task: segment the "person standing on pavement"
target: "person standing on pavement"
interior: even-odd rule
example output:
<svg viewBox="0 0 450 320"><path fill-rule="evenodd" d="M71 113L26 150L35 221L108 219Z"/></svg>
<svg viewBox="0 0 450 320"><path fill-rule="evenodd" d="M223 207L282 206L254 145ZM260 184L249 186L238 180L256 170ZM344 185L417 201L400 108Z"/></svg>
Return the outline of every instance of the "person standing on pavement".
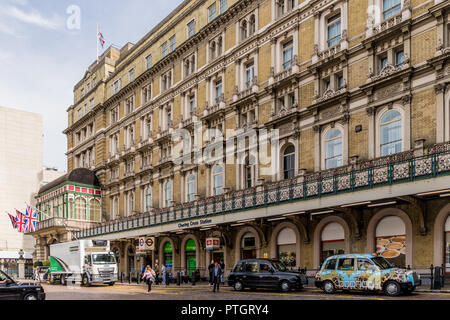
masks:
<svg viewBox="0 0 450 320"><path fill-rule="evenodd" d="M154 270L156 275L155 280L155 284L158 285L159 283L159 278L160 270L158 264L155 264L155 270Z"/></svg>
<svg viewBox="0 0 450 320"><path fill-rule="evenodd" d="M214 266L213 273L213 283L214 287L213 288L213 292L216 292L216 288L218 293L219 291L220 283L220 279L222 272L222 270L219 264L219 263L216 262Z"/></svg>
<svg viewBox="0 0 450 320"><path fill-rule="evenodd" d="M155 275L155 273L151 268L150 266L147 266L144 273L142 277L143 280L147 282L148 288L148 293L151 293L151 286L154 281L156 273Z"/></svg>
<svg viewBox="0 0 450 320"><path fill-rule="evenodd" d="M224 278L225 270L225 264L223 260L221 260L220 263L220 267L222 271L220 281L223 286L225 283L225 276Z"/></svg>
<svg viewBox="0 0 450 320"><path fill-rule="evenodd" d="M213 276L214 266L215 268L214 260L211 260L211 263L208 268L209 274L209 282L212 287L213 284Z"/></svg>
<svg viewBox="0 0 450 320"><path fill-rule="evenodd" d="M160 270L162 278L162 283L165 284L166 282L166 268L164 264L162 264Z"/></svg>

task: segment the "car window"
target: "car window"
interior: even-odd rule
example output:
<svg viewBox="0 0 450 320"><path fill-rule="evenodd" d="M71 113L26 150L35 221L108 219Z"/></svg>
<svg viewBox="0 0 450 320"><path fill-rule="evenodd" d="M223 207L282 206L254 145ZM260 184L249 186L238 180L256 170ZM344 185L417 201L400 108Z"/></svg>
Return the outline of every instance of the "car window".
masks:
<svg viewBox="0 0 450 320"><path fill-rule="evenodd" d="M0 273L0 281L5 281L7 278L3 273Z"/></svg>
<svg viewBox="0 0 450 320"><path fill-rule="evenodd" d="M270 272L271 268L272 267L268 264L261 263L260 266L260 272Z"/></svg>
<svg viewBox="0 0 450 320"><path fill-rule="evenodd" d="M259 266L257 262L253 262L251 263L247 263L246 266L245 270L246 272L255 273L259 272Z"/></svg>
<svg viewBox="0 0 450 320"><path fill-rule="evenodd" d="M354 268L354 258L341 258L343 259L339 259L338 264L338 268L336 269L344 271L353 270Z"/></svg>
<svg viewBox="0 0 450 320"><path fill-rule="evenodd" d="M357 269L360 271L367 271L372 265L369 260L361 258L357 259Z"/></svg>
<svg viewBox="0 0 450 320"><path fill-rule="evenodd" d="M336 264L337 260L336 259L332 259L328 261L325 266L324 270L335 270L336 268Z"/></svg>
<svg viewBox="0 0 450 320"><path fill-rule="evenodd" d="M244 268L245 264L243 263L238 263L235 267L233 271L234 272L243 272L244 270Z"/></svg>

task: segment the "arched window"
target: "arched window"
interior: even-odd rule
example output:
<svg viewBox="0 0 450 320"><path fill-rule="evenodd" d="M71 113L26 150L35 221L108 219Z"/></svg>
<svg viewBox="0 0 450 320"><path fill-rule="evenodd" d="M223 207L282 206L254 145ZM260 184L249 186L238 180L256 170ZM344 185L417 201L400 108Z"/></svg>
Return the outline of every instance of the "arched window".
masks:
<svg viewBox="0 0 450 320"><path fill-rule="evenodd" d="M213 191L214 195L219 195L223 194L223 190L224 184L223 186L224 180L224 174L223 176L224 171L222 166L216 166L213 171Z"/></svg>
<svg viewBox="0 0 450 320"><path fill-rule="evenodd" d="M164 191L164 200L165 206L166 208L171 206L172 198L172 182L170 181L168 181L165 186Z"/></svg>
<svg viewBox="0 0 450 320"><path fill-rule="evenodd" d="M391 110L385 113L380 121L380 152L381 156L386 156L401 152L402 150L402 117L399 111L395 110Z"/></svg>
<svg viewBox="0 0 450 320"><path fill-rule="evenodd" d="M283 167L284 179L290 179L294 177L295 175L295 148L291 145L285 149L283 156Z"/></svg>
<svg viewBox="0 0 450 320"><path fill-rule="evenodd" d="M222 53L222 37L220 36L217 41L217 47L218 55L219 57Z"/></svg>
<svg viewBox="0 0 450 320"><path fill-rule="evenodd" d="M241 24L241 40L245 40L247 38L248 34L247 25L247 21L245 20L243 20Z"/></svg>
<svg viewBox="0 0 450 320"><path fill-rule="evenodd" d="M339 129L335 128L327 133L325 137L325 165L326 169L330 169L339 167L343 165L342 146L342 133Z"/></svg>
<svg viewBox="0 0 450 320"><path fill-rule="evenodd" d="M87 203L86 199L82 198L83 197L78 197L75 201L75 219L78 220L86 220L86 207Z"/></svg>
<svg viewBox="0 0 450 320"><path fill-rule="evenodd" d="M254 33L255 35L256 29L256 22L255 15L251 15L250 17L249 28L249 34L251 37Z"/></svg>
<svg viewBox="0 0 450 320"><path fill-rule="evenodd" d="M147 187L145 197L146 208L145 206L146 212L150 212L150 210L152 206L152 191L151 187Z"/></svg>
<svg viewBox="0 0 450 320"><path fill-rule="evenodd" d="M279 260L283 262L286 266L291 267L296 267L296 245L297 241L295 232L290 228L283 228L279 233L277 239L278 252L278 256Z"/></svg>
<svg viewBox="0 0 450 320"><path fill-rule="evenodd" d="M331 222L324 227L322 231L321 238L321 263L331 256L339 254L345 254L345 232L343 227L339 223L335 222Z"/></svg>
<svg viewBox="0 0 450 320"><path fill-rule="evenodd" d="M192 174L188 176L187 181L187 202L191 202L195 200L196 188L196 179L195 175Z"/></svg>
<svg viewBox="0 0 450 320"><path fill-rule="evenodd" d="M216 49L216 42L214 41L213 40L210 44L210 58L212 61L215 57Z"/></svg>
<svg viewBox="0 0 450 320"><path fill-rule="evenodd" d="M91 199L90 202L90 221L99 222L101 222L101 210L100 201L96 199Z"/></svg>
<svg viewBox="0 0 450 320"><path fill-rule="evenodd" d="M376 232L377 253L390 261L394 264L402 267L406 267L406 228L405 224L401 218L397 216L387 216L377 223Z"/></svg>

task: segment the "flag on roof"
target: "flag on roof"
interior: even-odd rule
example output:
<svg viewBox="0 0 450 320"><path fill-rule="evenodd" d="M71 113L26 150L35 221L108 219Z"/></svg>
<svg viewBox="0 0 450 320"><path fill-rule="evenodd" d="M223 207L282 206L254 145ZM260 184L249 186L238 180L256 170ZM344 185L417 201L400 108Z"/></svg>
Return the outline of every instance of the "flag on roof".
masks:
<svg viewBox="0 0 450 320"><path fill-rule="evenodd" d="M17 229L19 233L24 233L25 231L25 217L20 211L16 210L16 217Z"/></svg>
<svg viewBox="0 0 450 320"><path fill-rule="evenodd" d="M8 214L9 217L11 221L12 225L14 229L17 229L17 222L16 217L15 217L10 214Z"/></svg>
<svg viewBox="0 0 450 320"><path fill-rule="evenodd" d="M25 230L29 232L34 232L36 227L37 215L37 211L32 208L31 206L27 205L27 207L25 217Z"/></svg>
<svg viewBox="0 0 450 320"><path fill-rule="evenodd" d="M105 43L105 39L101 31L100 32L100 27L98 27L98 36L99 42L102 47L103 50L103 48Z"/></svg>

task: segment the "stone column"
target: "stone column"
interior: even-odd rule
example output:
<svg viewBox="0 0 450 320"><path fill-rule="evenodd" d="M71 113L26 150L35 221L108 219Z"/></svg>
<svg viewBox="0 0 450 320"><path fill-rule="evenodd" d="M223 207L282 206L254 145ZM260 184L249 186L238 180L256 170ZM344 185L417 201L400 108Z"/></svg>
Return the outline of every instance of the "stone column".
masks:
<svg viewBox="0 0 450 320"><path fill-rule="evenodd" d="M445 105L445 85L441 84L439 84L435 86L436 99L436 109L437 107L436 114L436 143L441 143L445 141Z"/></svg>
<svg viewBox="0 0 450 320"><path fill-rule="evenodd" d="M25 279L25 262L27 262L23 259L19 259L18 262L18 279Z"/></svg>

